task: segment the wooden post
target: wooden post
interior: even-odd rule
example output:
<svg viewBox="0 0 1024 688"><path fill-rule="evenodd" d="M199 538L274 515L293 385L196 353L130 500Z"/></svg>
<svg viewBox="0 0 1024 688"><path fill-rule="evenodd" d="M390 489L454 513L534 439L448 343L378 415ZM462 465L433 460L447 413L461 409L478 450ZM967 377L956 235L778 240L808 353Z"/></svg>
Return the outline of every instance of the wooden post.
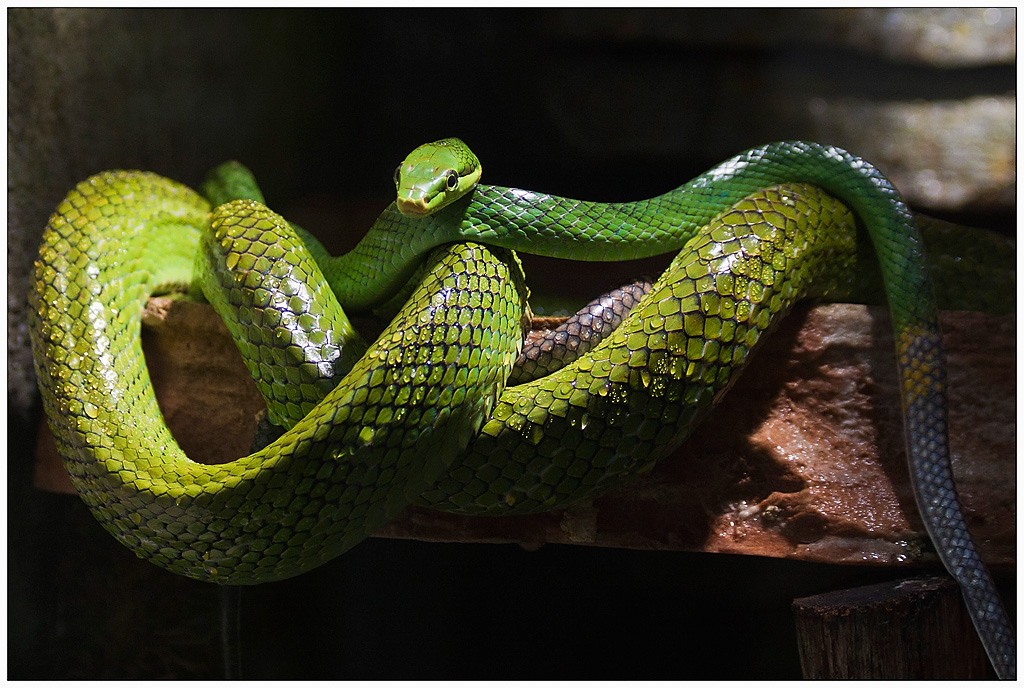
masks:
<svg viewBox="0 0 1024 688"><path fill-rule="evenodd" d="M839 591L794 600L799 653L804 677L812 679L968 679L993 678L986 655L977 637L955 581L940 577L919 577Z"/></svg>

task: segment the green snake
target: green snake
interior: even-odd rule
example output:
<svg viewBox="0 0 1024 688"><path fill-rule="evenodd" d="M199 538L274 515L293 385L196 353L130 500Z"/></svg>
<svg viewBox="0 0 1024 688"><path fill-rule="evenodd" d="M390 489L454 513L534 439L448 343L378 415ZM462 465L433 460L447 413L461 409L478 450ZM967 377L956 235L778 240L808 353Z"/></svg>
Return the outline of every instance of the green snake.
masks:
<svg viewBox="0 0 1024 688"><path fill-rule="evenodd" d="M922 518L944 564L961 585L968 608L999 676L1015 676L1015 634L966 528L949 465L944 374L936 307L913 218L890 182L870 164L838 148L799 142L776 143L747 151L661 197L630 203L585 202L525 190L478 184L479 166L453 139L428 148L424 164L411 155L396 172L396 183L426 167L437 172L386 209L356 248L336 259L261 203L253 190L208 187L209 200L182 185L148 172L116 171L94 175L71 191L48 222L32 276L30 330L37 377L50 426L75 486L103 526L139 556L179 574L220 583L257 583L302 574L352 547L412 503L464 513L501 515L559 508L606 491L671 453L730 387L761 339L798 299L841 295L856 265L854 211L875 245L895 329L910 471ZM204 465L188 460L164 426L140 348L140 313L151 293L200 287L239 338L239 349L266 395L271 419L289 429L266 448L228 464ZM670 266L610 336L569 365L528 383L504 386L521 346L528 305L515 250L573 259L620 260L680 251ZM391 298L410 282L407 304L372 345L365 347L348 325L343 309L363 312Z"/></svg>

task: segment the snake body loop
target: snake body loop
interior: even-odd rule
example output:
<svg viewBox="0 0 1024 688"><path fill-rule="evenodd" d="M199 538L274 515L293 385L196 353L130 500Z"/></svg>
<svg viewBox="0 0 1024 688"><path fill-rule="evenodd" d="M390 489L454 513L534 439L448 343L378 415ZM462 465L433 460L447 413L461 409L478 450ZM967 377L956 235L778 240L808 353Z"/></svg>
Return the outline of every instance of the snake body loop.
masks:
<svg viewBox="0 0 1024 688"><path fill-rule="evenodd" d="M185 187L148 173L104 172L79 185L58 208L46 230L32 279L30 328L37 374L47 415L76 487L104 526L140 556L183 575L224 583L255 583L299 574L350 548L411 502L468 513L505 514L556 508L604 491L669 454L730 387L758 344L798 298L828 295L855 263L854 222L843 202L862 220L875 247L893 314L911 474L925 524L945 565L958 581L989 656L1001 677L1015 675L1015 635L968 533L952 482L946 428L945 384L936 309L912 217L892 185L874 168L843 150L806 143L781 143L750 150L663 196L634 203L593 203L483 184L425 217L407 217L393 203L355 250L335 260L306 260L301 232L252 199L215 207ZM248 347L250 369L265 381L272 415L291 429L264 450L226 465L196 465L181 453L161 419L139 346L139 313L150 292L201 283L237 334L260 330ZM686 246L610 337L566 367L529 383L503 388L521 344L526 288L513 249L566 258L616 260L662 254ZM389 298L429 254L425 275L396 319L357 361L338 305L322 306L304 280L321 272L346 310L365 310ZM324 328L341 327L337 339Z"/></svg>
<svg viewBox="0 0 1024 688"><path fill-rule="evenodd" d="M192 462L181 452L162 420L139 346L139 317L147 294L189 274L209 208L204 200L186 188L147 173L103 173L77 186L49 226L44 259L36 266L33 329L40 388L57 444L77 489L103 525L135 553L177 573L223 583L249 583L295 576L346 550L392 518L434 481L489 413L522 342L521 276L515 260L500 260L484 247L462 244L440 250L433 267L411 299L416 303L390 325L338 386L284 436L261 451L229 464L205 465ZM236 223L260 231L285 232L282 218L253 203L220 205L209 224ZM187 248L167 271L154 271L167 255L148 246L151 228L158 227ZM461 286L471 266L482 298L470 302ZM477 324L463 336L449 336L458 321ZM68 251L82 251L81 270L70 269ZM87 294L91 305L83 310L74 299Z"/></svg>

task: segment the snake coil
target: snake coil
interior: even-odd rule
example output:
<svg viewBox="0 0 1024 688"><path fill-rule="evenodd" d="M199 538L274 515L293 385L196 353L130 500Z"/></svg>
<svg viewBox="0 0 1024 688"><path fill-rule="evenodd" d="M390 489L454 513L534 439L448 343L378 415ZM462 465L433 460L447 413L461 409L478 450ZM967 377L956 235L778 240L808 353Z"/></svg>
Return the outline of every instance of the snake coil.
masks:
<svg viewBox="0 0 1024 688"><path fill-rule="evenodd" d="M966 527L952 479L947 438L945 384L937 312L914 220L892 185L873 166L841 149L798 141L753 148L661 197L630 203L585 202L518 189L480 185L420 217L408 217L393 203L352 253L330 261L296 229L256 200L241 199L215 207L189 188L146 172L104 172L76 186L49 220L32 276L30 333L40 390L57 445L77 489L103 526L136 554L176 573L222 583L253 583L298 575L345 551L414 502L465 513L504 514L556 508L605 490L670 454L729 388L761 339L798 298L827 295L851 260L855 223L837 196L863 222L877 252L895 329L910 471L922 518L945 566L957 581L998 675L1015 677L1015 634ZM142 303L153 292L200 284L244 343L239 346L268 396L271 414L290 429L262 451L223 465L198 465L182 453L162 421L141 350L139 332ZM562 258L618 260L681 250L673 263L610 336L570 365L532 382L505 388L505 381L521 346L526 290L513 249ZM398 317L366 351L347 327L344 310L367 310L399 290L429 254L421 278ZM460 181L445 173L443 189L455 191ZM308 283L323 278L331 290Z"/></svg>

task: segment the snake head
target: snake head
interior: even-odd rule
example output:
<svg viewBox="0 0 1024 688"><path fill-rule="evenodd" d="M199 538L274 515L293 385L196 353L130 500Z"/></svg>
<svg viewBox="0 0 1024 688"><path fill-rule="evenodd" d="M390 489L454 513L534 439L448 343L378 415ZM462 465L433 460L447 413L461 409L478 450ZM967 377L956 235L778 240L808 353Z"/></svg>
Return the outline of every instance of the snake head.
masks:
<svg viewBox="0 0 1024 688"><path fill-rule="evenodd" d="M464 142L456 138L448 138L419 146L413 150L397 168L394 177L397 193L396 203L400 212L404 215L412 217L423 217L434 213L470 192L480 180L482 168L478 159Z"/></svg>

